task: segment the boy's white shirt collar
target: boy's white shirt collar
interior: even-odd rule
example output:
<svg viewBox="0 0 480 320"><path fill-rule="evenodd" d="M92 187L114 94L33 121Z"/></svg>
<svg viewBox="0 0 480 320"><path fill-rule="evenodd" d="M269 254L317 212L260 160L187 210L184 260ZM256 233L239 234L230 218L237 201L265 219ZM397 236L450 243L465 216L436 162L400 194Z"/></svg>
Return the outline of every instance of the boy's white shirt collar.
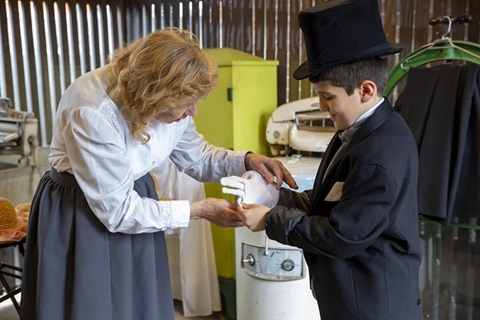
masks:
<svg viewBox="0 0 480 320"><path fill-rule="evenodd" d="M358 130L361 124L373 114L378 107L382 104L385 99L383 96L375 105L360 116L356 119L352 126L345 131L349 131L351 134L352 135Z"/></svg>
<svg viewBox="0 0 480 320"><path fill-rule="evenodd" d="M380 101L375 104L375 105L360 116L357 119L353 125L354 127L356 123L361 122L365 119L372 115L375 111L385 99L383 96Z"/></svg>

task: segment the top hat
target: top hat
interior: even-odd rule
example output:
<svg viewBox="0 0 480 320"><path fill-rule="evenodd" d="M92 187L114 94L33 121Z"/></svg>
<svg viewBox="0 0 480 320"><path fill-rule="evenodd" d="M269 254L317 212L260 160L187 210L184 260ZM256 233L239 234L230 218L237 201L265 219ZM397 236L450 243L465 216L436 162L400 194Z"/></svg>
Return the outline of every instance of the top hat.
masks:
<svg viewBox="0 0 480 320"><path fill-rule="evenodd" d="M320 2L316 6L300 11L298 17L299 25L303 32L307 56L307 61L300 65L293 74L294 78L298 80L314 76L336 65L345 64L367 58L384 56L400 52L404 48L387 42L379 12L377 0L333 0Z"/></svg>

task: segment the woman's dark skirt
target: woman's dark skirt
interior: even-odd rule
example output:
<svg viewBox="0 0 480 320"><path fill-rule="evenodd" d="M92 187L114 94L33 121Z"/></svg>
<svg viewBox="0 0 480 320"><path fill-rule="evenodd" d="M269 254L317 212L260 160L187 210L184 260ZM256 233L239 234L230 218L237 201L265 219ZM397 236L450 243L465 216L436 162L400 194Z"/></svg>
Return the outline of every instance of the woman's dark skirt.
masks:
<svg viewBox="0 0 480 320"><path fill-rule="evenodd" d="M26 247L22 285L21 310L21 319L174 319L173 303L169 273L166 246L163 232L139 234L110 233L93 213L88 205L83 193L72 175L51 170L42 177L32 203ZM135 182L134 189L142 196L157 199L153 178L148 174Z"/></svg>

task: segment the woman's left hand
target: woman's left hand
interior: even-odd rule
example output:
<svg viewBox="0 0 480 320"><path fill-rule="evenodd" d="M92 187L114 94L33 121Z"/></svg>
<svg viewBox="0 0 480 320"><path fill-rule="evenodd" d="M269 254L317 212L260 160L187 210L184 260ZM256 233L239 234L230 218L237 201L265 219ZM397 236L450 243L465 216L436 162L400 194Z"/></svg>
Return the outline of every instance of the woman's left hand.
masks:
<svg viewBox="0 0 480 320"><path fill-rule="evenodd" d="M194 202L190 204L190 215L191 219L198 219L202 218L207 220L221 227L239 227L243 226L242 218L236 210L237 209L237 205L229 202L224 199L210 198L206 198L199 201Z"/></svg>
<svg viewBox="0 0 480 320"><path fill-rule="evenodd" d="M253 153L247 153L245 157L245 166L247 170L254 170L260 173L267 181L269 183L276 181L276 188L279 189L284 181L288 185L293 189L299 189L295 181L290 173L283 165L279 160L261 155Z"/></svg>

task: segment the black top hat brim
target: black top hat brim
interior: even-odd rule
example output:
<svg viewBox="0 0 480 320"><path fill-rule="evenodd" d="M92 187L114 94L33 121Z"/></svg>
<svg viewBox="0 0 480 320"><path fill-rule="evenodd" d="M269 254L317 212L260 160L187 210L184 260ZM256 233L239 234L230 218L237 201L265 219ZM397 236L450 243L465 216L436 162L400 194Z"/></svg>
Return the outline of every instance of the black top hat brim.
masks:
<svg viewBox="0 0 480 320"><path fill-rule="evenodd" d="M309 68L308 61L303 62L298 68L294 71L293 76L296 80L300 80L318 75L333 67L344 64L352 63L364 59L377 57L380 58L384 58L389 55L395 54L400 52L405 48L399 44L393 43L389 43L389 47L385 47L380 49L367 52L356 53L355 55L338 60L323 63L322 65L314 68Z"/></svg>

